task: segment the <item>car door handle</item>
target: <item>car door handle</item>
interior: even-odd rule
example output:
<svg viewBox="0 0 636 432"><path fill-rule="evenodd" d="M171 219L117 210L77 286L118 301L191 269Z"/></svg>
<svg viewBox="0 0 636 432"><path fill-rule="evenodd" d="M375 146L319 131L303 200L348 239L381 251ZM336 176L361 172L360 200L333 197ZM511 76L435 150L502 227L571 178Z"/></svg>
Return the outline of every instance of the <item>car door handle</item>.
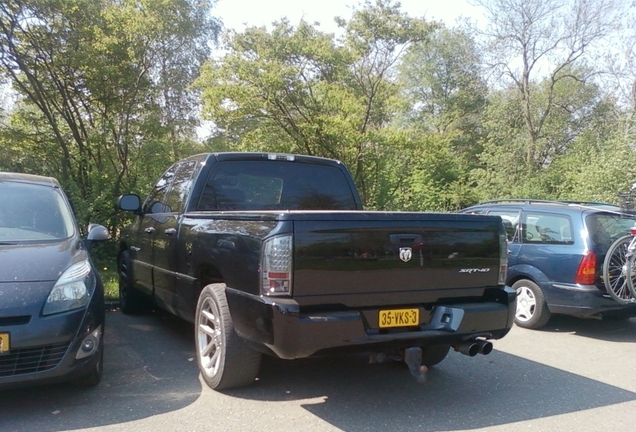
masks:
<svg viewBox="0 0 636 432"><path fill-rule="evenodd" d="M145 233L149 234L153 234L155 232L155 228L153 227L148 227L144 229Z"/></svg>
<svg viewBox="0 0 636 432"><path fill-rule="evenodd" d="M171 236L175 235L177 232L178 231L174 228L169 228L164 231L166 235Z"/></svg>

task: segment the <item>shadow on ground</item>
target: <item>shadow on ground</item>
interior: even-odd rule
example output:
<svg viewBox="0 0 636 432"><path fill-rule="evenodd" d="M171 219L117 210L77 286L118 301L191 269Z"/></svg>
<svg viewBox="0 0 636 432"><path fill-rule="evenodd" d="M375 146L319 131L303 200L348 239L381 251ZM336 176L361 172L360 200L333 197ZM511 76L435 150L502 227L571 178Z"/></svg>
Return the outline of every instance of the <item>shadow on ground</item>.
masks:
<svg viewBox="0 0 636 432"><path fill-rule="evenodd" d="M569 316L559 315L554 315L545 326L538 331L544 331L558 333L568 333L584 337L614 342L636 342L636 318L628 319L605 320L593 319L582 319Z"/></svg>
<svg viewBox="0 0 636 432"><path fill-rule="evenodd" d="M189 405L200 396L201 391L194 351L193 329L191 324L160 314L151 314L140 316L126 316L117 311L111 311L106 314L104 373L101 384L94 388L79 388L68 385L44 386L5 391L0 393L0 431L57 431L100 426L125 422L177 410Z"/></svg>
<svg viewBox="0 0 636 432"><path fill-rule="evenodd" d="M0 431L59 431L113 425L174 412L163 431L173 431L182 415L194 415L192 404L203 395L207 412L198 412L195 416L209 416L212 425L215 411L231 408L232 413L222 412L224 416L234 416L239 426L242 416L249 416L252 424L261 422L257 416L262 415L264 425L273 412L284 416L286 401L299 401L309 413L343 431L391 430L449 431L482 428L594 409L636 400L636 393L496 350L490 355L470 358L452 351L446 360L430 372L426 384L417 384L402 363L368 364L366 355L323 357L288 361L266 358L263 362L259 379L253 386L220 393L201 387L194 355L193 329L191 324L159 314L131 317L112 311L107 317L105 372L102 384L93 390L80 390L66 386L43 387L0 393ZM583 320L564 322L579 329L574 333L609 334L610 330L596 330ZM253 401L269 402L255 412ZM547 331L558 331L564 324L558 324ZM628 321L626 329L633 329L634 323Z"/></svg>

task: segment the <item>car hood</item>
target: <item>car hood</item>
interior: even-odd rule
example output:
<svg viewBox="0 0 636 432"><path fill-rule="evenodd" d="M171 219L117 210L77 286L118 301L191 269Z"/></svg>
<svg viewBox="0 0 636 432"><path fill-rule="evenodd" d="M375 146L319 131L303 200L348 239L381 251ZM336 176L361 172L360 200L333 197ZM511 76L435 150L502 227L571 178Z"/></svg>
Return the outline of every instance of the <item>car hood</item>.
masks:
<svg viewBox="0 0 636 432"><path fill-rule="evenodd" d="M73 263L88 256L78 237L63 241L34 243L26 243L6 245L0 245L0 283L56 281L63 272Z"/></svg>

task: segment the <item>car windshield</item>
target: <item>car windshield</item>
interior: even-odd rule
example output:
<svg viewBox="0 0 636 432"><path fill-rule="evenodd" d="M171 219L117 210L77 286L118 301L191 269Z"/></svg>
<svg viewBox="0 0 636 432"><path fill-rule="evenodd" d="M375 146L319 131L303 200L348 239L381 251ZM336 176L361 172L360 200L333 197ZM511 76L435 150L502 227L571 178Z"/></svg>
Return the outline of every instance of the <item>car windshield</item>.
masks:
<svg viewBox="0 0 636 432"><path fill-rule="evenodd" d="M0 243L13 243L23 241L34 241L64 239L70 237L74 231L74 224L72 216L60 190L52 187L33 184L7 181L1 181L0 186Z"/></svg>
<svg viewBox="0 0 636 432"><path fill-rule="evenodd" d="M634 226L636 222L635 218L616 214L594 213L586 217L586 225L593 243L601 248L608 249L615 240L630 233L630 227Z"/></svg>

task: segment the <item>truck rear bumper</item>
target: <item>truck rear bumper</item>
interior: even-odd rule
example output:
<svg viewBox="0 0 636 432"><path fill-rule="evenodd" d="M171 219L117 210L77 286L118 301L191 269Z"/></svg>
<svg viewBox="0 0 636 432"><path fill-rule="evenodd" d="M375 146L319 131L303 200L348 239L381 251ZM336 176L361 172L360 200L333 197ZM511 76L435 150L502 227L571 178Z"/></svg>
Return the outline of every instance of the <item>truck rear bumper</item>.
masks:
<svg viewBox="0 0 636 432"><path fill-rule="evenodd" d="M490 302L437 305L431 310L421 309L421 325L413 327L381 330L370 324L377 320L378 309L338 311L316 311L301 313L299 304L295 300L254 296L227 287L226 292L235 329L240 336L267 349L280 358L288 359L301 358L328 351L353 350L375 350L414 346L437 345L453 345L477 337L489 339L499 339L507 334L513 323L515 311L515 292L506 286L498 299L506 298L506 302Z"/></svg>

